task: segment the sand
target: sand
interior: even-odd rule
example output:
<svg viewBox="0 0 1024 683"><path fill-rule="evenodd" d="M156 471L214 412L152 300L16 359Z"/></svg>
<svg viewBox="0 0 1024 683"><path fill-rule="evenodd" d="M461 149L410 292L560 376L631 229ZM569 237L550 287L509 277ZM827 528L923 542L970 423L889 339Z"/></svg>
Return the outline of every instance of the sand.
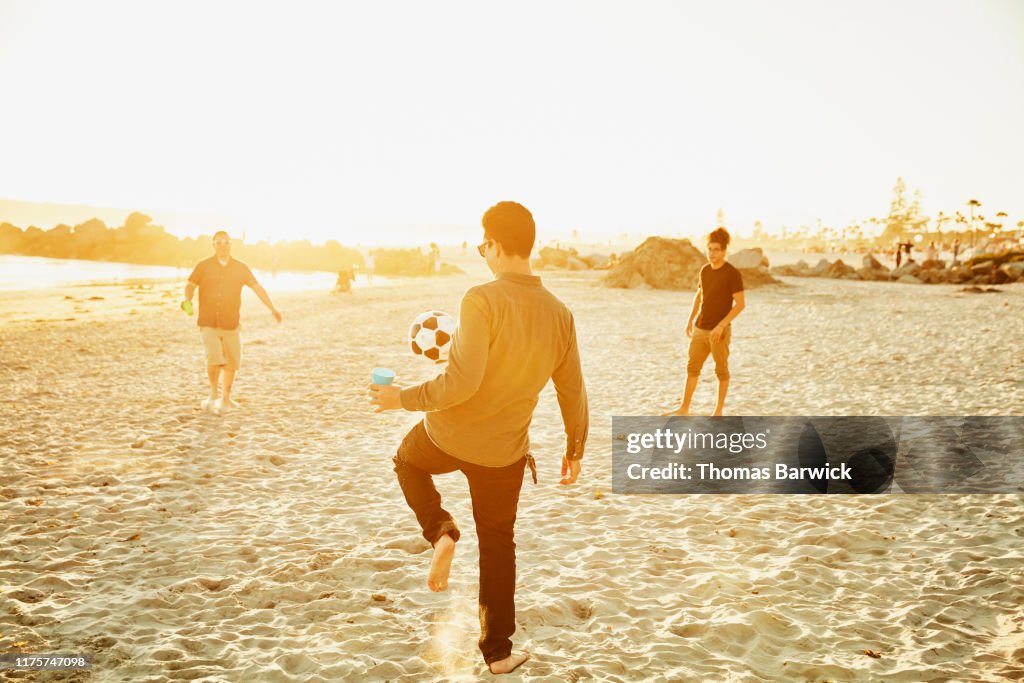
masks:
<svg viewBox="0 0 1024 683"><path fill-rule="evenodd" d="M403 338L410 319L428 307L456 311L460 293L485 275L470 266L466 276L400 282L343 296L300 291L274 296L286 320L279 326L248 292L243 311L244 358L235 393L242 409L220 418L198 411L205 390L201 346L193 321L177 311L178 286L74 288L0 297L2 407L0 505L0 652L91 652L95 668L69 680L124 681L477 680L488 676L476 648L476 541L465 483L459 474L438 478L442 496L464 529L447 594L433 594L425 586L430 554L392 476L390 457L418 414L372 414L363 395L372 366L393 366L407 385L430 377L436 369L408 353ZM623 496L610 493L611 415L654 414L679 400L685 354L682 328L689 294L601 289L592 273L543 273L544 282L574 309L591 403L592 429L581 481L571 488L557 485L563 433L552 389L544 390L531 433L541 484L524 483L518 527L518 644L534 658L507 680L860 681L1024 681L1024 498L1012 495L902 495L871 497L718 496ZM786 279L787 287L755 289L734 329L729 413L738 414L1018 415L1024 403L1024 285L1005 286L999 294L963 295L955 287ZM708 365L693 408L706 413L714 405L713 374ZM21 680L58 680L38 672Z"/></svg>

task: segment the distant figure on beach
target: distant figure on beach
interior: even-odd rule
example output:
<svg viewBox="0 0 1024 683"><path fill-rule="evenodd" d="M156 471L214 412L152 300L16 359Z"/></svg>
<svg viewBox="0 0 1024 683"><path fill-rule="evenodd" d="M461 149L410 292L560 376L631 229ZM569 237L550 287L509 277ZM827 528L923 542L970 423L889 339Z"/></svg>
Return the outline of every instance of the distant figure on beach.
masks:
<svg viewBox="0 0 1024 683"><path fill-rule="evenodd" d="M351 284L355 279L355 275L352 266L346 266L338 271L336 283L332 293L351 293Z"/></svg>
<svg viewBox="0 0 1024 683"><path fill-rule="evenodd" d="M938 260L938 250L934 241L931 241L926 251L926 260L933 261Z"/></svg>
<svg viewBox="0 0 1024 683"><path fill-rule="evenodd" d="M959 238L956 238L953 243L952 250L953 255L952 264L957 265L959 264L958 257L960 249L961 244Z"/></svg>
<svg viewBox="0 0 1024 683"><path fill-rule="evenodd" d="M896 245L895 258L896 268L900 268L902 261L902 255L903 243L898 241L897 241Z"/></svg>
<svg viewBox="0 0 1024 683"><path fill-rule="evenodd" d="M238 407L231 397L233 382L240 365L241 345L239 332L240 322L241 292L243 285L248 285L270 311L277 322L281 322L282 316L247 265L231 256L231 240L227 232L219 231L212 236L215 255L199 262L190 275L184 291L185 301L191 304L195 291L199 289L197 324L204 344L211 395L200 404L204 410L219 413ZM223 375L223 392L218 396L219 383Z"/></svg>
<svg viewBox="0 0 1024 683"><path fill-rule="evenodd" d="M436 243L430 242L429 267L429 274L436 274L440 272L441 261L440 258L440 248Z"/></svg>
<svg viewBox="0 0 1024 683"><path fill-rule="evenodd" d="M717 402L713 415L722 416L728 390L730 377L728 365L729 347L731 339L731 322L745 309L744 290L742 276L736 268L725 260L730 236L725 228L717 228L706 237L708 262L700 271L698 289L694 297L685 331L686 336L691 338L689 347L684 396L679 408L664 415L688 415L692 398L696 388L702 368L709 354L713 357L718 384Z"/></svg>
<svg viewBox="0 0 1024 683"><path fill-rule="evenodd" d="M406 500L434 551L427 582L432 591L445 591L460 530L442 504L431 475L460 471L467 477L479 545L479 613L481 628L479 647L491 673L508 673L530 658L527 652L512 652L511 637L515 630L515 601L516 561L514 531L520 491L527 466L536 484L536 465L530 453L528 430L541 389L553 379L567 437L560 484L572 485L578 478L589 428L589 412L572 312L532 274L529 259L536 238L532 214L519 203L505 201L492 206L482 217L484 242L476 248L496 277L491 281L471 288L463 295L446 371L432 380L408 388L371 384L369 390L376 412L401 409L426 412L426 417L405 436L394 458L395 471Z"/></svg>

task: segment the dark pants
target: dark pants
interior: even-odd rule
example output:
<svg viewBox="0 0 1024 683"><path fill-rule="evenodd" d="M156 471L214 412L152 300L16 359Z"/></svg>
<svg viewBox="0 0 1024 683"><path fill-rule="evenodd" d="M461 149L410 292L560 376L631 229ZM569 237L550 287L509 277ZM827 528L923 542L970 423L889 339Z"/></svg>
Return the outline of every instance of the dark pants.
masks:
<svg viewBox="0 0 1024 683"><path fill-rule="evenodd" d="M460 532L453 518L441 505L441 498L432 481L432 475L460 471L467 477L479 544L479 616L481 627L479 646L487 664L509 657L512 646L511 637L515 630L515 607L514 600L516 569L514 531L519 495L523 480L526 457L508 466L496 468L480 466L456 458L439 449L427 435L424 425L421 421L404 438L394 458L395 470L406 501L416 516L426 540L433 545L445 533L458 542Z"/></svg>

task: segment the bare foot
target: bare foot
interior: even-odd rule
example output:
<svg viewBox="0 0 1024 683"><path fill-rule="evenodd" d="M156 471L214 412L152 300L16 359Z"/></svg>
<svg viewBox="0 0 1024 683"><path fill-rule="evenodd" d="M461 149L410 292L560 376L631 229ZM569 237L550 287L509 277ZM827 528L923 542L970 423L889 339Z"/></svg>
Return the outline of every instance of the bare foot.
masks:
<svg viewBox="0 0 1024 683"><path fill-rule="evenodd" d="M221 404L223 408L234 409L240 407L238 403L230 398L226 397L222 399Z"/></svg>
<svg viewBox="0 0 1024 683"><path fill-rule="evenodd" d="M688 416L688 409L679 408L674 411L666 412L661 414L661 416Z"/></svg>
<svg viewBox="0 0 1024 683"><path fill-rule="evenodd" d="M489 669L492 674L502 674L511 672L530 658L529 652L513 652L509 657L490 663Z"/></svg>
<svg viewBox="0 0 1024 683"><path fill-rule="evenodd" d="M427 582L430 589L435 592L442 592L447 589L451 563L453 559L455 548L455 542L450 535L445 534L434 544L433 557Z"/></svg>

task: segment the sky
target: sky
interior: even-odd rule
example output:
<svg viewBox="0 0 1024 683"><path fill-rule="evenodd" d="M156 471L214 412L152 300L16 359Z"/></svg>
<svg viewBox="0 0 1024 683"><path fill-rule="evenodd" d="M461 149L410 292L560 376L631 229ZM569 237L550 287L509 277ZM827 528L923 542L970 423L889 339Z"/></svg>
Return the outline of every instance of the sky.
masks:
<svg viewBox="0 0 1024 683"><path fill-rule="evenodd" d="M921 192L926 213L957 211L973 196L987 212L1006 211L1013 224L1024 216L1024 3L1015 1L699 2L333 2L61 2L0 0L0 199L140 209L183 236L221 226L259 238L378 243L476 240L480 215L495 202L512 198L532 209L541 239L570 233L599 237L628 233L697 234L711 227L720 208L728 226L743 234L759 219L767 229L816 223L842 225L885 214L897 176Z"/></svg>

